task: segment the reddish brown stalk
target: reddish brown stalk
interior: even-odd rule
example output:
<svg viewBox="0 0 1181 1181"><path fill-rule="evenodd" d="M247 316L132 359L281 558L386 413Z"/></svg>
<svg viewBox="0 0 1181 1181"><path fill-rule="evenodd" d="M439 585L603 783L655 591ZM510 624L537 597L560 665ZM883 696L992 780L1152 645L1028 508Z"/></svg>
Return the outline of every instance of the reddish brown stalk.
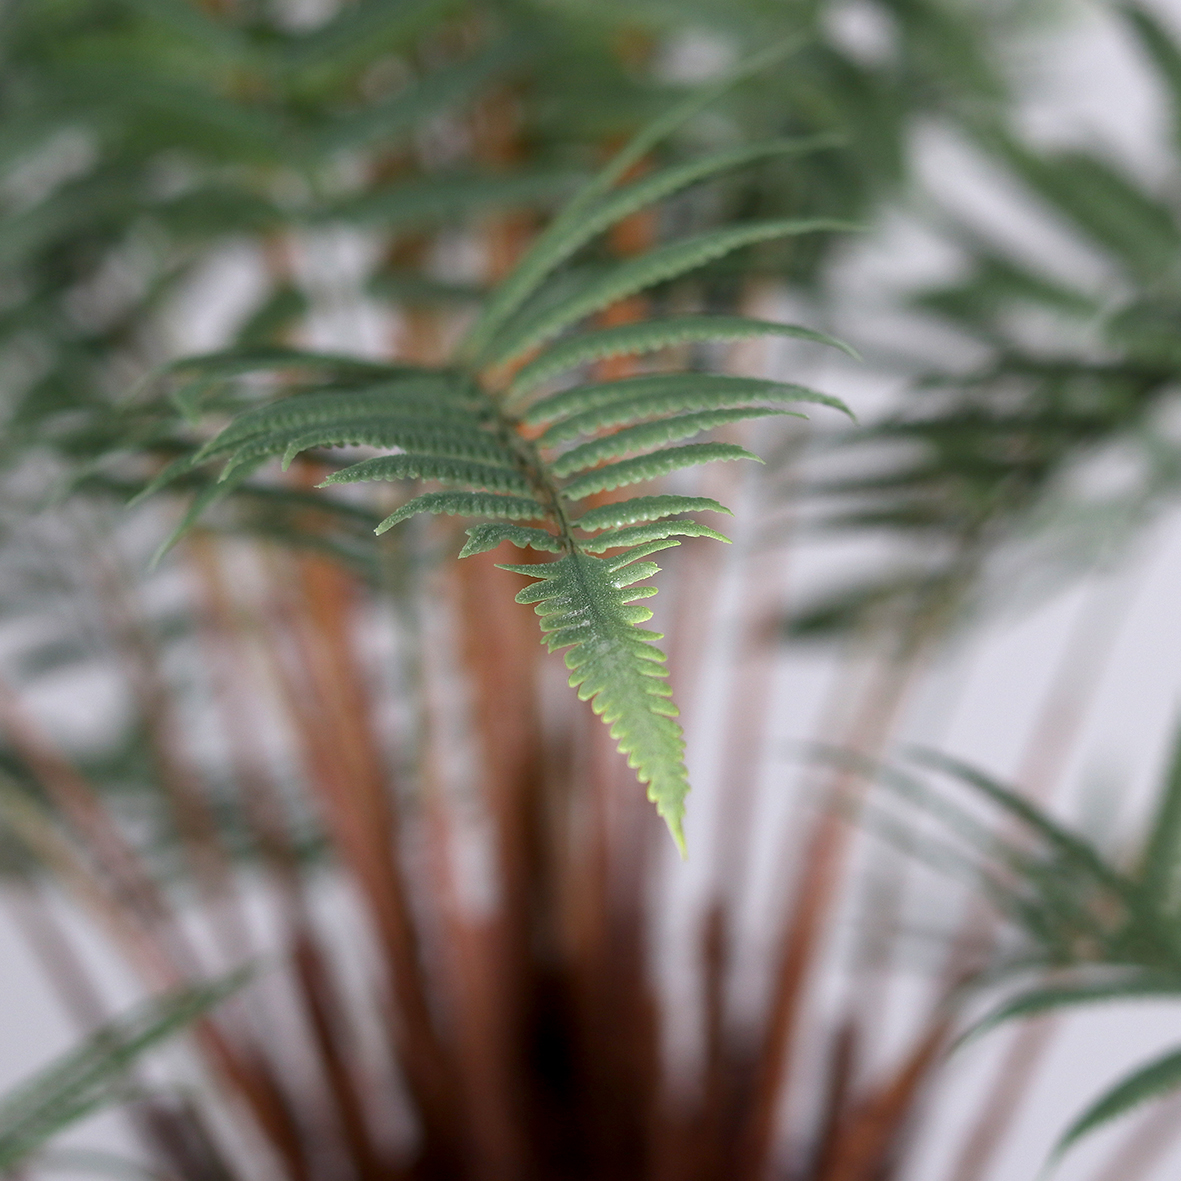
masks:
<svg viewBox="0 0 1181 1181"><path fill-rule="evenodd" d="M826 1058L827 1081L825 1099L821 1113L815 1151L810 1163L801 1175L812 1181L819 1181L829 1176L837 1162L843 1146L842 1142L849 1120L851 1101L861 1045L858 1026L854 1019L848 1017L830 1039L830 1046Z"/></svg>
<svg viewBox="0 0 1181 1181"><path fill-rule="evenodd" d="M1014 1117L1023 1105L1027 1091L1056 1027L1056 1022L1051 1018L1040 1018L1015 1031L1011 1042L996 1070L993 1084L985 1099L976 1109L978 1114L949 1174L949 1181L978 1181L982 1178L1009 1129Z"/></svg>
<svg viewBox="0 0 1181 1181"><path fill-rule="evenodd" d="M816 1173L816 1181L876 1181L884 1175L896 1158L922 1086L929 1078L933 1067L945 1050L952 1022L947 1014L939 1014L930 1023L892 1077L851 1110L843 1121L826 1169Z"/></svg>
<svg viewBox="0 0 1181 1181"><path fill-rule="evenodd" d="M1181 1099L1174 1097L1159 1104L1136 1123L1107 1161L1093 1175L1090 1181L1137 1181L1145 1176L1176 1142L1181 1129Z"/></svg>
<svg viewBox="0 0 1181 1181"><path fill-rule="evenodd" d="M1031 801L1044 804L1052 795L1114 647L1122 612L1112 610L1105 596L1095 595L1078 613L1024 751L1015 780ZM1017 1037L997 1068L992 1087L979 1109L978 1118L967 1138L952 1175L952 1181L979 1181L985 1174L1019 1107L1021 1096L1033 1077L1039 1060L1049 1045L1056 1023L1046 1018ZM946 977L951 983L964 976L964 957L991 940L997 921L977 908L965 923L950 956Z"/></svg>
<svg viewBox="0 0 1181 1181"><path fill-rule="evenodd" d="M22 759L72 828L78 840L117 895L117 905L126 907L148 934L148 938L167 947L167 957L185 964L188 971L197 971L194 954L179 929L161 892L110 814L95 788L56 750L10 688L0 680L0 725L18 756Z"/></svg>
<svg viewBox="0 0 1181 1181"><path fill-rule="evenodd" d="M781 951L751 1097L742 1129L739 1168L742 1179L760 1181L768 1168L774 1141L777 1108L783 1099L809 980L828 930L827 921L839 893L845 859L854 830L846 809L827 808L817 820L802 857L794 899L787 912L778 946ZM872 677L844 743L846 748L867 756L879 752L901 710L927 646L911 642L903 652L883 661L876 677ZM831 774L824 797L835 804L858 798L865 785L856 771L840 769Z"/></svg>
<svg viewBox="0 0 1181 1181"><path fill-rule="evenodd" d="M222 843L218 827L197 774L184 758L173 693L159 665L160 647L150 637L125 580L108 555L91 548L92 566L116 651L144 727L152 759L155 782L162 788L197 884L206 902L211 922L226 959L233 964L245 961L255 954L228 855Z"/></svg>
<svg viewBox="0 0 1181 1181"><path fill-rule="evenodd" d="M248 688L249 663L241 658L244 650L213 539L197 533L189 543L204 595L203 634L215 683L214 701L219 711L247 821L253 830L272 880L286 903L293 975L345 1143L360 1181L383 1177L387 1173L374 1146L360 1098L360 1085L350 1068L346 1039L340 1027L342 1008L328 960L310 918L306 896L283 807L253 734L258 721Z"/></svg>
<svg viewBox="0 0 1181 1181"><path fill-rule="evenodd" d="M284 567L272 563L274 605L265 611L275 671L304 751L309 779L338 853L349 868L364 899L387 963L393 1003L390 1019L395 1052L412 1091L426 1137L445 1160L453 1147L455 1122L453 1074L427 999L416 930L396 850L400 845L396 792L386 784L386 774L369 728L368 702L350 646L345 608L353 599L347 576L321 559L301 558L295 561L301 597L294 596ZM282 622L281 636L273 630Z"/></svg>

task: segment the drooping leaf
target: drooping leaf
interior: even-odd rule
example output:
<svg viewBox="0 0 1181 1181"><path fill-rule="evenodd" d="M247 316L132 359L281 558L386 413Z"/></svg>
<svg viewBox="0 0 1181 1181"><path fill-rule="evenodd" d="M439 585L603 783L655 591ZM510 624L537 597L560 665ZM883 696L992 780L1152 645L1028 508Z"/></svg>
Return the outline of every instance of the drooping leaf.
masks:
<svg viewBox="0 0 1181 1181"><path fill-rule="evenodd" d="M638 627L653 614L633 601L654 591L634 585L658 572L654 563L638 561L652 551L651 546L641 546L607 560L576 552L537 566L506 565L502 567L540 581L517 594L517 602L535 604L549 651L569 648L564 661L571 672L569 682L604 721L668 826L679 848L684 850L683 815L688 782L683 759L684 742L663 666L664 656L653 644L661 635Z"/></svg>
<svg viewBox="0 0 1181 1181"><path fill-rule="evenodd" d="M520 471L510 467L431 455L405 453L365 460L337 471L321 482L320 487L364 481L389 481L401 479L426 479L466 486L474 490L485 490L524 494L531 492L530 482Z"/></svg>
<svg viewBox="0 0 1181 1181"><path fill-rule="evenodd" d="M1181 1051L1173 1051L1132 1072L1100 1097L1075 1121L1057 1143L1051 1155L1049 1166L1056 1164L1069 1149L1088 1134L1156 1098L1181 1088Z"/></svg>

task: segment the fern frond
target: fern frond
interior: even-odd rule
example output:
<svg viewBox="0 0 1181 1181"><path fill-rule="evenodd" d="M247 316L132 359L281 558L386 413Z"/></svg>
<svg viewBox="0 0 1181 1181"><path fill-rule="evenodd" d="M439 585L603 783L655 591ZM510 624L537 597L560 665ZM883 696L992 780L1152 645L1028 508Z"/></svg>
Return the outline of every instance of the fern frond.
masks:
<svg viewBox="0 0 1181 1181"><path fill-rule="evenodd" d="M592 509L572 523L584 531L591 532L649 521L656 520L679 513L695 511L714 511L733 516L732 511L709 497L670 495L662 495L638 497Z"/></svg>
<svg viewBox="0 0 1181 1181"><path fill-rule="evenodd" d="M773 415L804 417L796 412L756 407L709 411L671 417L625 429L574 448L562 455L549 466L555 476L563 477L594 467L603 461L690 437L726 424L748 419Z"/></svg>
<svg viewBox="0 0 1181 1181"><path fill-rule="evenodd" d="M401 479L424 479L464 485L470 488L526 494L532 490L529 480L519 471L509 467L429 455L407 453L364 460L335 472L320 483L320 487L337 484L367 481L391 481Z"/></svg>
<svg viewBox="0 0 1181 1181"><path fill-rule="evenodd" d="M684 741L663 666L664 656L653 644L661 635L637 626L651 618L651 611L633 601L652 592L650 588L631 588L659 571L654 563L637 561L652 550L644 545L608 560L575 551L555 561L534 566L508 565L501 567L541 581L517 594L517 602L534 604L549 651L569 648L564 661L571 672L569 682L602 719L667 824L679 848L684 852L683 817L688 780L683 758Z"/></svg>
<svg viewBox="0 0 1181 1181"><path fill-rule="evenodd" d="M828 405L848 413L841 401L799 385L764 379L700 373L678 373L629 377L618 381L577 386L542 399L527 410L520 420L530 427L555 422L537 441L545 447L609 426L665 414L756 405L760 403L777 404L803 402Z"/></svg>
<svg viewBox="0 0 1181 1181"><path fill-rule="evenodd" d="M562 495L569 500L578 500L598 492L657 478L685 468L709 462L749 459L762 463L758 456L737 444L717 443L700 443L671 448L605 466L576 479L562 489Z"/></svg>
<svg viewBox="0 0 1181 1181"><path fill-rule="evenodd" d="M541 520L551 515L550 510L532 498L507 496L485 493L448 491L421 494L406 502L381 522L374 531L379 535L412 516L422 513L521 520Z"/></svg>
<svg viewBox="0 0 1181 1181"><path fill-rule="evenodd" d="M510 362L555 336L567 327L625 298L688 273L739 249L779 238L826 231L847 231L855 228L851 223L821 218L761 221L714 230L658 248L618 264L574 294L545 310L492 344L480 358L480 363L491 369Z"/></svg>
<svg viewBox="0 0 1181 1181"><path fill-rule="evenodd" d="M765 335L777 335L805 340L835 347L856 358L856 352L839 340L826 334L800 326L737 316L685 315L612 327L561 340L520 370L510 386L507 395L510 402L530 392L559 373L589 362L614 356L650 353L670 346L713 341L731 341Z"/></svg>
<svg viewBox="0 0 1181 1181"><path fill-rule="evenodd" d="M488 551L495 548L506 540L521 548L530 548L557 553L563 549L562 538L543 529L508 524L494 523L483 523L467 529L469 540L458 553L461 558Z"/></svg>

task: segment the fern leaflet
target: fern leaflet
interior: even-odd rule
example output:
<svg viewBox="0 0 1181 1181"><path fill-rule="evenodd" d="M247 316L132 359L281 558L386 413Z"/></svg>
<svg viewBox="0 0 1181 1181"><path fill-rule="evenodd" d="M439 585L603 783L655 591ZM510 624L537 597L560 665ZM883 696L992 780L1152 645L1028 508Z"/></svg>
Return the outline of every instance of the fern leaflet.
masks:
<svg viewBox="0 0 1181 1181"><path fill-rule="evenodd" d="M652 589L634 586L659 571L655 564L638 560L669 541L639 547L610 560L596 559L577 551L542 566L505 565L501 567L540 581L517 594L517 602L535 604L548 650L569 649L564 659L570 671L569 682L603 719L669 828L679 848L684 851L683 818L688 779L683 759L684 743L663 664L665 657L654 644L662 635L637 626L652 617L650 609L635 604L635 598L648 596Z"/></svg>

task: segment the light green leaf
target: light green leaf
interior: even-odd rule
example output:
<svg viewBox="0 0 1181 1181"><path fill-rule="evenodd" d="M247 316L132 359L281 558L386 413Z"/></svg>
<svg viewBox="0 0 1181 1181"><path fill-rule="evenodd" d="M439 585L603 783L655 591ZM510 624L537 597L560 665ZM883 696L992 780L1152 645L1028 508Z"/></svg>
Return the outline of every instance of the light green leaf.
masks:
<svg viewBox="0 0 1181 1181"><path fill-rule="evenodd" d="M154 568L177 543L196 523L205 512L237 490L264 461L260 458L240 466L233 474L222 481L211 483L198 493L176 527L154 553L150 565Z"/></svg>
<svg viewBox="0 0 1181 1181"><path fill-rule="evenodd" d="M339 220L354 225L379 225L387 228L410 225L433 224L480 211L509 206L535 206L553 203L569 191L575 178L568 172L523 172L506 174L461 173L418 178L342 200L316 211L313 220Z"/></svg>
<svg viewBox="0 0 1181 1181"><path fill-rule="evenodd" d="M973 1040L1006 1021L1036 1016L1056 1009L1099 1003L1181 996L1181 976L1139 973L1109 981L1034 988L1003 1003L975 1023L957 1040L957 1046Z"/></svg>
<svg viewBox="0 0 1181 1181"><path fill-rule="evenodd" d="M804 327L737 316L685 315L616 326L563 339L520 370L507 392L510 400L523 396L561 372L592 361L614 356L644 354L672 346L698 342L737 340L767 335L777 335L811 341L838 348L857 359L856 351L835 338Z"/></svg>
<svg viewBox="0 0 1181 1181"><path fill-rule="evenodd" d="M684 854L683 815L688 783L683 757L684 743L667 682L663 654L653 644L661 635L638 627L653 613L633 600L650 595L652 589L634 586L658 571L654 563L637 561L651 550L641 547L609 560L572 552L559 560L534 566L507 565L501 567L540 581L517 594L517 602L535 604L549 651L569 648L564 661L571 672L569 682L602 718L665 821L678 846Z"/></svg>
<svg viewBox="0 0 1181 1181"><path fill-rule="evenodd" d="M763 221L720 228L654 249L640 256L619 263L577 292L542 312L497 340L480 358L480 363L490 369L505 364L547 341L567 327L629 296L697 269L738 249L779 238L826 231L839 232L859 228L849 223L832 219L813 218Z"/></svg>
<svg viewBox="0 0 1181 1181"><path fill-rule="evenodd" d="M576 479L562 489L562 495L569 500L577 500L601 491L656 478L687 467L709 462L748 459L761 463L760 458L744 448L734 444L716 443L701 443L667 449L602 467Z"/></svg>

